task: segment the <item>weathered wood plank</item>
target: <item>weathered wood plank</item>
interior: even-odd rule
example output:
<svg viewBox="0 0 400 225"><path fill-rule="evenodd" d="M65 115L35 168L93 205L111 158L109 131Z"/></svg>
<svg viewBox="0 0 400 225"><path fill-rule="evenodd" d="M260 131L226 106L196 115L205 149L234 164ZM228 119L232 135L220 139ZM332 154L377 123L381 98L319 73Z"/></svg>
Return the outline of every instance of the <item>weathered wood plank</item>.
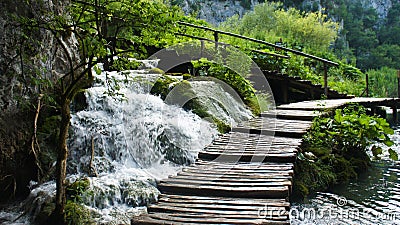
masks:
<svg viewBox="0 0 400 225"><path fill-rule="evenodd" d="M270 179L274 178L279 179L286 179L291 180L293 175L289 175L290 173L285 174L281 173L270 173L263 175L242 174L223 174L225 173L217 174L203 174L189 173L181 172L177 174L177 176L169 176L171 177L175 177L179 176L180 177L185 177L189 178L194 176L205 179L216 179L220 178L233 179Z"/></svg>
<svg viewBox="0 0 400 225"><path fill-rule="evenodd" d="M287 186L291 186L292 182L288 180L284 181L274 180L263 180L265 181L259 180L260 181L254 180L241 181L237 180L236 181L232 180L225 180L221 179L217 180L205 180L185 179L172 178L168 179L159 181L158 185L171 184L171 185L176 184L200 185L204 185L222 187L266 187Z"/></svg>
<svg viewBox="0 0 400 225"><path fill-rule="evenodd" d="M163 193L179 193L191 195L204 195L211 196L234 197L262 198L285 198L288 196L289 190L288 186L272 187L225 187L221 186L199 185L175 184L162 184L158 186L159 190Z"/></svg>
<svg viewBox="0 0 400 225"><path fill-rule="evenodd" d="M287 209L290 207L290 203L284 199L262 199L240 198L219 197L205 196L199 196L179 195L159 194L159 202L171 202L179 204L183 204L190 203L194 204L197 203L204 204L209 203L212 205L220 204L227 205L233 205L231 206L240 205L246 206L250 205L256 207L275 206L280 207L284 207Z"/></svg>
<svg viewBox="0 0 400 225"><path fill-rule="evenodd" d="M282 137L301 138L307 131L311 125L310 121L293 120L289 120L277 119L264 117L260 117L241 123L236 127L232 128L232 132L251 133L265 135L272 135Z"/></svg>
<svg viewBox="0 0 400 225"><path fill-rule="evenodd" d="M270 207L265 206L259 207L261 206L243 205L226 205L218 204L214 205L210 204L203 204L199 203L193 204L190 203L184 204L165 202L159 202L157 205L149 206L148 209L149 212L166 212L181 211L191 213L213 214L230 215L238 215L245 216L248 218L258 218L259 212L265 209L271 211L270 215L274 215L285 216L287 220L288 213L285 207L268 206ZM193 210L191 211L183 211L188 208Z"/></svg>
<svg viewBox="0 0 400 225"><path fill-rule="evenodd" d="M303 120L310 121L317 117L328 114L327 113L327 112L303 110L291 110L275 109L277 110L272 110L265 112L261 113L261 117L267 117L280 119L295 120Z"/></svg>
<svg viewBox="0 0 400 225"><path fill-rule="evenodd" d="M276 224L278 225L289 224L289 220L273 220L265 218L243 219L237 218L239 219L233 219L222 217L219 215L211 215L213 214L205 215L200 215L195 213L181 214L181 217L171 216L167 213L162 214L160 213L153 213L145 217L138 218L137 220L133 220L131 224L137 225L141 224L145 225L162 224L180 225L183 224L187 225L194 224Z"/></svg>
<svg viewBox="0 0 400 225"><path fill-rule="evenodd" d="M211 168L205 168L201 169L194 167L187 167L182 169L182 172L191 172L195 174L197 173L200 174L238 174L243 175L247 174L252 175L266 175L269 173L276 174L280 173L281 174L289 174L293 173L293 169L282 167L282 169L280 170L268 169L261 169L263 168L257 169L252 169L236 167L228 168L217 168L219 169Z"/></svg>
<svg viewBox="0 0 400 225"><path fill-rule="evenodd" d="M237 154L233 153L223 153L203 152L199 152L198 157L202 159L210 160L214 160L219 159L227 161L240 161L249 162L253 161L264 162L270 161L277 162L294 162L296 158L296 153L290 153L276 154L272 153L268 154L249 154L241 153Z"/></svg>

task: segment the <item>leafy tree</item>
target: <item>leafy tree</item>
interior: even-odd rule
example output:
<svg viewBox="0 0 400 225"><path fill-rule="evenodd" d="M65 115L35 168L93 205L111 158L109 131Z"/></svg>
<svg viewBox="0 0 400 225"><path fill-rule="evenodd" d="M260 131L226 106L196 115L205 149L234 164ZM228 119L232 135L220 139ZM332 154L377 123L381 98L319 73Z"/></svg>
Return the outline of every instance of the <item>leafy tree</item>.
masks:
<svg viewBox="0 0 400 225"><path fill-rule="evenodd" d="M386 44L393 44L400 45L400 16L399 18L400 12L400 2L395 2L391 8L389 9L388 14L386 20L384 24L380 29L379 34L379 39L381 43Z"/></svg>
<svg viewBox="0 0 400 225"><path fill-rule="evenodd" d="M150 46L161 47L172 41L171 37L176 29L173 22L183 16L178 9L170 8L161 1L135 0L137 1L125 0L116 1L110 0L72 0L68 7L68 12L58 15L52 12L42 11L39 18L18 17L19 26L31 31L43 32L48 31L59 45L65 60L63 64L64 70L60 72L58 80L44 80L57 84L51 94L56 101L54 103L61 115L57 148L56 179L56 209L54 213L54 221L61 221L65 205L65 190L66 162L68 153L67 142L70 119L70 104L80 90L90 85L95 75L91 69L102 62L106 70L112 67L115 56L122 57L146 57Z"/></svg>
<svg viewBox="0 0 400 225"><path fill-rule="evenodd" d="M239 17L235 16L229 19L225 22L221 24L220 28L255 38L272 42L276 42L282 39L290 45L294 46L299 43L305 47L313 50L322 49L327 49L333 43L337 36L338 24L328 19L326 15L321 12L317 12L303 13L295 8L283 9L282 3L267 2L255 6L253 11L247 13L240 19Z"/></svg>

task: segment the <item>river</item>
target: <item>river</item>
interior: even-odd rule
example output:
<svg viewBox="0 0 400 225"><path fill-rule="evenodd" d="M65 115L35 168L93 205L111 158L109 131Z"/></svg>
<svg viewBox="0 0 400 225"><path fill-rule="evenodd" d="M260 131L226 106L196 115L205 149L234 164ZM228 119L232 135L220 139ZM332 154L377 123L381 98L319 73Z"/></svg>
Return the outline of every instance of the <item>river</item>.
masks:
<svg viewBox="0 0 400 225"><path fill-rule="evenodd" d="M336 186L325 192L318 192L304 203L294 203L290 212L291 224L295 225L300 224L360 224L400 224L400 161L392 161L383 156L381 160L374 160L370 169L355 180L343 185ZM392 148L399 153L400 139L400 126L394 126L395 133L392 137L396 145Z"/></svg>

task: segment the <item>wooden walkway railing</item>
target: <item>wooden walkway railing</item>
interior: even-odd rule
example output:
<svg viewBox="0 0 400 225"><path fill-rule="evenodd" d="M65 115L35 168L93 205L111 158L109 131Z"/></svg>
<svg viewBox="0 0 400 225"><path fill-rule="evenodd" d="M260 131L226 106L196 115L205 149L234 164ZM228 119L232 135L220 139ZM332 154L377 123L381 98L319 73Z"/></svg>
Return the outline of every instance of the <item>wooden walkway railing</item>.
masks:
<svg viewBox="0 0 400 225"><path fill-rule="evenodd" d="M158 183L158 187L161 192L158 203L148 206L148 213L132 219L131 224L177 224L289 224L290 201L289 201L294 173L294 164L303 135L311 125L312 118L325 114L327 109L334 109L355 102L370 107L383 106L400 107L400 99L353 98L355 99L345 99L299 102L280 106L275 110L262 113L261 117L253 119L233 128L231 132L221 136L199 153L198 159L193 165L186 167L176 175Z"/></svg>
<svg viewBox="0 0 400 225"><path fill-rule="evenodd" d="M214 42L217 48L219 44L227 44L225 43L219 43L219 34L221 34L229 36L234 37L248 41L261 44L288 52L318 61L323 63L324 71L324 82L325 96L328 96L328 66L339 66L339 64L335 62L319 57L299 51L297 50L274 44L261 40L256 39L233 33L202 26L197 25L185 22L178 22L178 24L208 31L213 32ZM179 35L186 36L192 38L200 40L213 41L202 37L193 36L181 33L177 34ZM275 54L279 57L287 58L287 57ZM263 54L269 54L264 52L263 52ZM259 52L261 51L255 50L255 51Z"/></svg>

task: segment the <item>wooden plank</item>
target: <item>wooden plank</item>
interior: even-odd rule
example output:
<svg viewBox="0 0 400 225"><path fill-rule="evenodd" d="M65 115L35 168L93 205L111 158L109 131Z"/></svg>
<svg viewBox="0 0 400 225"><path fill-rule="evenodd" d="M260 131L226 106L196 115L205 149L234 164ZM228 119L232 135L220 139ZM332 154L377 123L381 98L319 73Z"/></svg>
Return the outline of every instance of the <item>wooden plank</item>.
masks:
<svg viewBox="0 0 400 225"><path fill-rule="evenodd" d="M256 170L261 169L276 170L289 169L293 169L294 166L293 163L275 163L271 162L265 163L238 162L238 163L233 162L233 163L222 162L208 161L198 160L195 162L196 163L186 167L185 168L215 168L233 169L231 168L240 169L252 169Z"/></svg>
<svg viewBox="0 0 400 225"><path fill-rule="evenodd" d="M185 214L180 214L180 216L169 216L168 213L159 213L155 214L149 214L150 219L155 219L159 221L170 221L171 223L165 223L167 224L177 224L181 223L186 224L289 224L287 219L283 219L276 220L263 218L243 219L237 218L239 219L232 219L228 217L223 217L220 215L214 215L210 214L204 215L199 215L195 213ZM169 215L174 215L173 213Z"/></svg>
<svg viewBox="0 0 400 225"><path fill-rule="evenodd" d="M297 153L299 149L294 148L290 149L268 149L256 148L254 149L250 148L246 148L226 147L221 147L217 148L215 147L211 147L213 148L208 148L200 152L218 153L235 154L260 155L281 154L290 154Z"/></svg>
<svg viewBox="0 0 400 225"><path fill-rule="evenodd" d="M265 135L273 135L283 137L301 138L307 131L312 124L310 121L292 120L286 120L270 118L265 117L263 118L257 118L244 122L240 124L236 127L232 128L232 132L251 133Z"/></svg>
<svg viewBox="0 0 400 225"><path fill-rule="evenodd" d="M233 205L231 206L240 205L250 205L256 207L273 206L284 207L289 210L290 203L284 199L262 199L240 198L219 197L205 196L199 196L179 195L159 194L159 202L169 202L187 204L185 203L190 203L194 204L197 203L206 204L204 203L212 204L216 204Z"/></svg>
<svg viewBox="0 0 400 225"><path fill-rule="evenodd" d="M260 117L266 117L282 119L293 120L303 120L310 121L317 117L328 114L327 113L327 112L316 111L298 110L289 110L275 109L277 110L272 110L265 112L261 113Z"/></svg>
<svg viewBox="0 0 400 225"><path fill-rule="evenodd" d="M224 187L204 185L200 185L174 184L163 184L158 186L159 190L163 193L178 193L190 195L205 195L209 196L232 197L237 197L260 198L284 198L288 197L289 189L287 186L273 187Z"/></svg>
<svg viewBox="0 0 400 225"><path fill-rule="evenodd" d="M176 184L182 184L197 185L201 186L205 185L209 186L228 187L266 187L287 186L291 186L292 182L288 180L284 181L274 180L258 181L248 181L250 180L244 181L222 180L201 180L189 179L185 179L169 178L171 179L162 180L158 182L158 185L171 184L171 185Z"/></svg>
<svg viewBox="0 0 400 225"><path fill-rule="evenodd" d="M160 181L161 183L166 181L170 182L175 180L184 181L203 181L222 182L241 183L245 182L256 183L261 183L266 182L264 183L271 182L284 182L289 181L290 183L290 179L282 178L263 178L263 177L256 179L258 178L245 178L239 177L234 179L225 177L221 177L214 179L206 179L203 177L195 177L179 176L176 176L163 180Z"/></svg>
<svg viewBox="0 0 400 225"><path fill-rule="evenodd" d="M181 172L176 176L170 176L173 177L186 177L190 178L191 177L197 177L207 179L229 178L232 179L246 179L244 178L251 179L270 179L274 178L279 179L287 179L292 180L292 176L288 174L290 173L285 174L281 173L269 173L265 175L261 175L241 174L214 174L201 174L189 173Z"/></svg>
<svg viewBox="0 0 400 225"><path fill-rule="evenodd" d="M240 208L240 206L237 210L230 208L225 209L223 208L218 208L216 205L213 209L211 205L205 205L199 208L193 208L189 205L188 207L176 205L168 204L159 204L148 207L148 211L153 214L148 214L153 217L152 215L158 215L154 212L161 213L184 213L181 217L187 213L203 214L203 218L206 217L206 218L212 215L217 215L222 216L228 218L234 218L238 216L244 217L250 219L259 219L263 217L259 215L263 208L256 207L244 209L246 208ZM285 208L275 207L276 208L271 208L270 219L281 220L288 220L288 213Z"/></svg>
<svg viewBox="0 0 400 225"><path fill-rule="evenodd" d="M187 203L165 202L160 202L155 206L149 206L149 212L163 211L165 210L159 210L161 206L163 209L171 207L178 208L189 208L197 210L208 210L205 212L212 214L232 214L233 211L235 215L241 215L248 216L252 214L257 215L261 210L265 209L274 211L270 214L275 215L272 213L283 212L278 215L289 215L285 207L273 206L264 206L242 205L211 204L209 203ZM196 213L206 213L203 211L196 211Z"/></svg>
<svg viewBox="0 0 400 225"><path fill-rule="evenodd" d="M292 168L284 167L280 170L265 169L259 168L261 169L252 169L236 167L228 168L217 168L219 169L211 168L205 168L201 169L197 167L187 167L182 169L182 172L191 172L195 174L197 173L200 174L248 174L261 175L265 175L269 173L277 174L278 173L286 174L290 174L294 171L293 170Z"/></svg>
<svg viewBox="0 0 400 225"><path fill-rule="evenodd" d="M253 215L233 214L219 214L209 213L205 214L201 213L184 213L184 214L177 212L179 213L164 213L174 217L200 219L205 217L210 218L214 218L235 219L246 220L263 219L267 219L272 222L279 221L284 221L288 220L288 216L286 215L282 215L281 216L279 212L276 212L270 215ZM150 216L154 218L155 213L150 213Z"/></svg>
<svg viewBox="0 0 400 225"><path fill-rule="evenodd" d="M293 168L293 163L280 163L268 162L264 163L256 162L253 163L249 162L228 162L208 161L204 161L199 159L192 165L188 167L190 167L196 165L196 167L200 165L204 166L222 168L230 168L234 167L247 168L277 168L288 167Z"/></svg>
<svg viewBox="0 0 400 225"><path fill-rule="evenodd" d="M225 160L236 161L250 162L253 161L272 162L270 161L277 162L294 162L296 159L296 155L295 153L277 154L272 153L270 154L247 154L223 153L203 152L199 152L198 157L202 159L209 160L214 160L220 158Z"/></svg>

